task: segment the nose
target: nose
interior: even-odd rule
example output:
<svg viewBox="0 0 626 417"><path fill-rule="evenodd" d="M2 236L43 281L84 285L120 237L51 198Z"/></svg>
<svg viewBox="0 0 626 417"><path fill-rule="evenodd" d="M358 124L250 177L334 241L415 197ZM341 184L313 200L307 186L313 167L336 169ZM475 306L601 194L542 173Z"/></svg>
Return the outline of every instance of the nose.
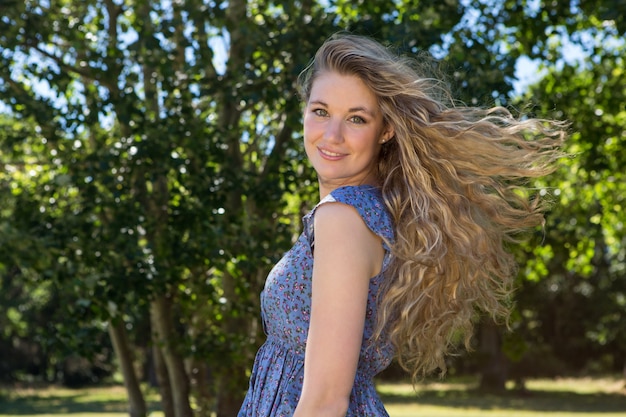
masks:
<svg viewBox="0 0 626 417"><path fill-rule="evenodd" d="M342 122L341 120L330 118L327 123L325 128L324 135L324 139L330 142L339 142L343 141Z"/></svg>

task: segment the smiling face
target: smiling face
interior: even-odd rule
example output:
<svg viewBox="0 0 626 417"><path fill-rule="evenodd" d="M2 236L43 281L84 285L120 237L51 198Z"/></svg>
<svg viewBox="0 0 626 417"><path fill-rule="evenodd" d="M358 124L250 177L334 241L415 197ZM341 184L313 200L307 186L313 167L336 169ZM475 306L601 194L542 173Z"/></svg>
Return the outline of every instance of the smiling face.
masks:
<svg viewBox="0 0 626 417"><path fill-rule="evenodd" d="M375 95L360 78L350 75L342 75L333 71L320 74L313 83L304 114L304 142L307 155L318 175L321 198L340 186L367 184L377 184L376 167L381 144L393 136L393 130L384 125L383 118Z"/></svg>

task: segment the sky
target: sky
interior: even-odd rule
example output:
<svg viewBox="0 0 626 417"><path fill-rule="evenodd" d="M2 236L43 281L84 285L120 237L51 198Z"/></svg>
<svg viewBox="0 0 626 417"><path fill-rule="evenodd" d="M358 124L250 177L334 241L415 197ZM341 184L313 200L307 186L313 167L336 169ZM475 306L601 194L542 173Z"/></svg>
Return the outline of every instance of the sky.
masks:
<svg viewBox="0 0 626 417"><path fill-rule="evenodd" d="M521 95L527 88L540 80L545 71L539 70L540 62L537 60L531 60L526 56L522 56L517 60L515 68L515 77L516 79L513 83L513 94L517 96Z"/></svg>

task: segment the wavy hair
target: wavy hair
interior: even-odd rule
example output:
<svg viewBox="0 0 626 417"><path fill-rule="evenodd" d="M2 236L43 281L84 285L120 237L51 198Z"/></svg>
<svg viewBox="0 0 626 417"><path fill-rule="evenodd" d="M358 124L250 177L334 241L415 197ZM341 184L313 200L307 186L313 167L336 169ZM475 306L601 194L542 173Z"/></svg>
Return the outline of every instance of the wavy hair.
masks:
<svg viewBox="0 0 626 417"><path fill-rule="evenodd" d="M315 78L326 70L359 77L376 95L386 123L394 128L396 136L382 146L379 157L378 172L383 198L395 224L395 241L391 244L394 257L379 298L378 320L374 338L388 340L394 345L399 363L415 380L439 368L445 374L445 358L461 340L468 349L477 312L486 313L496 319L509 318L513 283L517 265L507 247L518 240L520 232L543 225L543 205L526 184L528 179L543 176L553 171L565 136L566 123L532 118L516 118L503 107L487 109L457 105L442 80L421 76L417 60L399 55L372 39L349 34L337 34L328 39L317 52L312 62L299 76L299 92L306 103Z"/></svg>

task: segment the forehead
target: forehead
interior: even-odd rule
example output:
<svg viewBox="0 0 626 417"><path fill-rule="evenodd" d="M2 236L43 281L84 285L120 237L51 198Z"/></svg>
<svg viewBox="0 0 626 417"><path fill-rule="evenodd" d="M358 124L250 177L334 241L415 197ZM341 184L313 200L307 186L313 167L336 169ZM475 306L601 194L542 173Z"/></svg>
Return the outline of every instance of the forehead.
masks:
<svg viewBox="0 0 626 417"><path fill-rule="evenodd" d="M378 99L372 90L362 79L355 75L349 75L343 74L333 71L327 71L319 74L313 81L309 98L309 102L321 101L327 104L344 105L355 106L353 105L366 106L372 111L378 109Z"/></svg>

